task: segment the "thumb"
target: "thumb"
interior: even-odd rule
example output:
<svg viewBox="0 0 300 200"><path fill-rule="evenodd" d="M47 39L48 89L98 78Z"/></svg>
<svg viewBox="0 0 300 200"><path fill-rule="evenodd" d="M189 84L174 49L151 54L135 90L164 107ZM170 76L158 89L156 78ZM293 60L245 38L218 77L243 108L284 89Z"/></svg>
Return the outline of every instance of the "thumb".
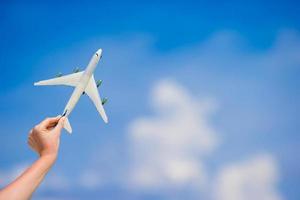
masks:
<svg viewBox="0 0 300 200"><path fill-rule="evenodd" d="M65 120L65 117L61 117L58 122L55 128L54 129L56 133L60 134L61 133L61 129L63 128Z"/></svg>

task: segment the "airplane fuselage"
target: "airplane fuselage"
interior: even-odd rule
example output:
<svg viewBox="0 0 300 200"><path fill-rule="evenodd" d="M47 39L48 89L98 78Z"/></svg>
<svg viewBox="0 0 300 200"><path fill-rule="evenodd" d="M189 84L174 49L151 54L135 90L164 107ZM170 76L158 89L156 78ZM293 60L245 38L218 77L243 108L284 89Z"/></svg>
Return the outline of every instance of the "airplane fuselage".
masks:
<svg viewBox="0 0 300 200"><path fill-rule="evenodd" d="M100 48L92 57L86 69L82 75L71 96L64 110L63 115L67 117L72 111L80 98L85 90L90 80L93 75L95 68L96 68L99 61L101 59L102 51Z"/></svg>

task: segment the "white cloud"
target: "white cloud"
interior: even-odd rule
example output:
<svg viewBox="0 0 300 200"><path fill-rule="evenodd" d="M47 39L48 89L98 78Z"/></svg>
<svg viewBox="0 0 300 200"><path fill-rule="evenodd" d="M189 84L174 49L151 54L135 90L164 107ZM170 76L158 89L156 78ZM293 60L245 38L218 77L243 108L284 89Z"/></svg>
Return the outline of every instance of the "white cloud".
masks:
<svg viewBox="0 0 300 200"><path fill-rule="evenodd" d="M215 109L215 102L211 100L202 101L185 88L174 81L168 80L162 80L155 85L151 94L151 102L155 112L155 116L138 118L131 123L129 129L130 145L133 158L133 165L130 172L131 180L134 188L141 190L164 189L168 190L174 187L181 188L189 187L191 189L199 188L193 191L209 199L224 200L248 200L252 199L263 200L281 200L282 198L277 188L277 183L279 174L276 160L269 154L262 154L255 157L246 158L243 162L231 163L219 166L214 175L206 169L206 156L218 147L219 136L209 122L209 117Z"/></svg>
<svg viewBox="0 0 300 200"><path fill-rule="evenodd" d="M261 200L280 200L282 199L278 192L277 188L278 174L277 164L274 158L270 155L261 155L246 160L242 162L232 163L227 166L225 166L220 170L219 174L216 179L215 187L213 191L216 200L254 200L252 199Z"/></svg>
<svg viewBox="0 0 300 200"><path fill-rule="evenodd" d="M151 96L151 102L155 110L155 115L153 116L138 118L131 123L129 129L130 145L133 158L133 164L131 174L133 187L143 187L148 188L165 187L182 186L189 184L199 187L205 183L206 175L205 168L201 160L216 148L217 144L217 140L214 129L210 125L208 119L209 115L214 111L215 106L215 102L211 100L201 101L195 97L185 88L174 81L168 80L162 80L157 83L153 89Z"/></svg>

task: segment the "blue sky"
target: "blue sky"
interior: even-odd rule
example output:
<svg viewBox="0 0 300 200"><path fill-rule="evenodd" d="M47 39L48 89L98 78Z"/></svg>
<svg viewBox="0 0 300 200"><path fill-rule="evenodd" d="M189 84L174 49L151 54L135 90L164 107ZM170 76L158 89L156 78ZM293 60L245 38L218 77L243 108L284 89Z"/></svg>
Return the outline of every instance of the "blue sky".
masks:
<svg viewBox="0 0 300 200"><path fill-rule="evenodd" d="M105 108L110 120L108 126L102 122L89 99L85 95L69 118L75 133L71 136L63 133L59 159L43 185L33 199L84 199L88 198L121 199L225 199L298 199L300 158L297 152L299 145L299 120L300 30L299 2L293 1L275 1L271 3L259 1L197 2L159 2L143 3L138 1L118 2L61 3L50 1L44 3L2 2L0 8L0 34L1 38L0 53L1 74L0 84L2 95L0 102L0 116L2 123L0 134L0 184L4 185L36 158L27 146L26 141L28 130L45 117L60 114L73 89L62 87L33 87L33 82L55 76L59 72L69 74L76 66L84 69L92 54L99 48L103 48L103 59L96 70L95 77L104 81L100 89L101 96L110 98ZM256 197L241 191L255 191Z"/></svg>

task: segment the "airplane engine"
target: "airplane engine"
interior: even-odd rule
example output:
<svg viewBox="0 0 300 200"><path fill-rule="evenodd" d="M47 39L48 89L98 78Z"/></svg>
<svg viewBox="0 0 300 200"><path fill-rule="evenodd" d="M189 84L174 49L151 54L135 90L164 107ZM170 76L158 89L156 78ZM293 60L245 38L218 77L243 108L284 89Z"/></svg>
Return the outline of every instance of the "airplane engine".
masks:
<svg viewBox="0 0 300 200"><path fill-rule="evenodd" d="M97 86L97 87L101 86L101 85L103 81L101 80L99 80L96 82Z"/></svg>
<svg viewBox="0 0 300 200"><path fill-rule="evenodd" d="M78 67L76 67L73 71L73 73L77 73L80 72L80 68Z"/></svg>
<svg viewBox="0 0 300 200"><path fill-rule="evenodd" d="M103 98L102 101L102 105L105 105L103 104L107 103L108 99L107 98Z"/></svg>
<svg viewBox="0 0 300 200"><path fill-rule="evenodd" d="M56 75L56 77L60 77L64 75L60 72Z"/></svg>

